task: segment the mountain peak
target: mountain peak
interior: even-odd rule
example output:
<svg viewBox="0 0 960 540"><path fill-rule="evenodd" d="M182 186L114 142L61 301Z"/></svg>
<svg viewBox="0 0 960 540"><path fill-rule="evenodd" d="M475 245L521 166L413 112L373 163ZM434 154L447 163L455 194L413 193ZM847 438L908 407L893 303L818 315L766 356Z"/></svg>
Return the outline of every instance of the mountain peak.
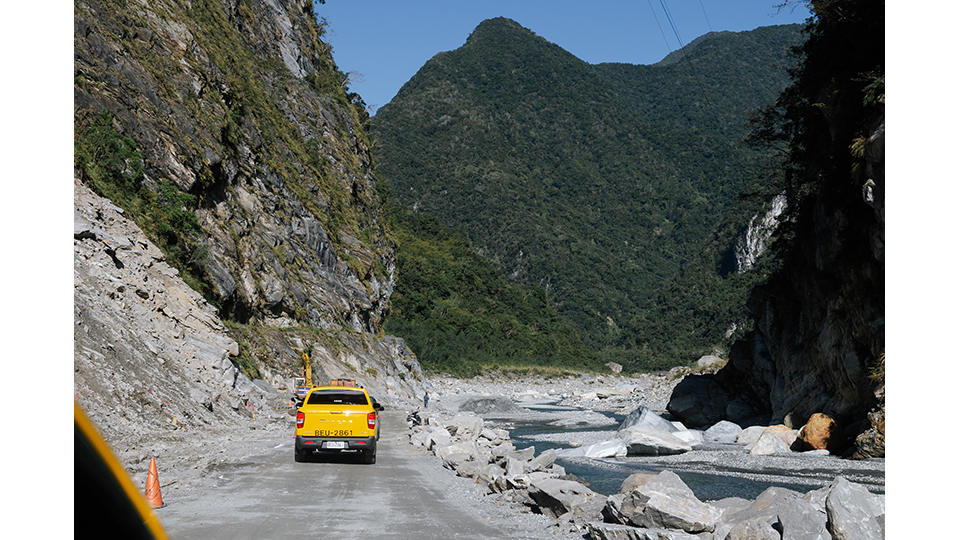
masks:
<svg viewBox="0 0 960 540"><path fill-rule="evenodd" d="M487 19L478 24L467 40L468 44L472 40L484 37L492 33L500 33L506 31L520 31L532 34L534 33L513 20L505 17L496 17Z"/></svg>

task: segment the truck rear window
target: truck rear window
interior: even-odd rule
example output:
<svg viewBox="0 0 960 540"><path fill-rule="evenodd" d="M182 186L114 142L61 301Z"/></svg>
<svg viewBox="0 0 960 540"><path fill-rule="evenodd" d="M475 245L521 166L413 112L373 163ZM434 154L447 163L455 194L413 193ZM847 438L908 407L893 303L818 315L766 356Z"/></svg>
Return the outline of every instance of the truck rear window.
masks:
<svg viewBox="0 0 960 540"><path fill-rule="evenodd" d="M307 402L308 405L367 405L368 403L365 394L359 391L329 390L312 391Z"/></svg>

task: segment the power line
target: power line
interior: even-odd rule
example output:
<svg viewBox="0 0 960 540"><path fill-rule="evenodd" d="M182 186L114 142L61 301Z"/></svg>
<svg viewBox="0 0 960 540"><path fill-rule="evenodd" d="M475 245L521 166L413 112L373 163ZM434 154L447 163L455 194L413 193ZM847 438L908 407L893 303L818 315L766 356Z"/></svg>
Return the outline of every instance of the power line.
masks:
<svg viewBox="0 0 960 540"><path fill-rule="evenodd" d="M670 51L670 45L657 16L656 10L654 8L651 0L647 0L659 29L661 34L664 39L666 47L668 52Z"/></svg>
<svg viewBox="0 0 960 540"><path fill-rule="evenodd" d="M712 31L712 27L711 25L702 1L703 0L699 0L700 5L706 21L709 30Z"/></svg>

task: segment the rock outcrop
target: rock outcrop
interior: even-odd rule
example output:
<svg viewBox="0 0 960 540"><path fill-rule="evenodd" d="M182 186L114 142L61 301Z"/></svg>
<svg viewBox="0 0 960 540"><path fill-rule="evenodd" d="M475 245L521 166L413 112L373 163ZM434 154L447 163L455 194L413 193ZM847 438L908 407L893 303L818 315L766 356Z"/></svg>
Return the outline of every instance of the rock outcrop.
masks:
<svg viewBox="0 0 960 540"><path fill-rule="evenodd" d="M156 246L113 204L78 183L74 191L74 378L75 398L111 445L130 439L145 443L152 435L169 431L213 429L255 421L279 421L288 419L289 395L277 390L292 390L290 378L266 364L260 367L266 380L250 380L238 366L239 347L211 305L185 283ZM300 335L313 337L313 359L320 367L320 377L351 375L387 404L411 401L423 392L421 367L400 339L359 334L319 341L315 332L305 331ZM298 333L289 329L261 346L272 347L276 355L293 355Z"/></svg>
<svg viewBox="0 0 960 540"><path fill-rule="evenodd" d="M142 163L123 165L143 172L114 204L92 193L84 182L102 189L82 161L77 164L75 224L75 397L110 441L156 430L195 429L284 416L275 409L289 404L293 376L302 376L301 353L310 351L315 384L338 376L357 380L387 406L423 395L423 375L415 357L403 340L383 335L382 328L395 280L395 248L383 222L361 101L349 94L310 3L281 0L200 0L157 3L91 0L77 3L74 12L74 110L79 142L92 117L113 119L103 126L131 141ZM201 230L187 237L161 232L153 211L171 187L197 207L177 204L173 211L195 214Z"/></svg>
<svg viewBox="0 0 960 540"><path fill-rule="evenodd" d="M804 246L802 256L793 257L774 281L758 288L751 305L756 329L734 345L727 365L715 374L686 377L675 389L667 410L690 427L702 427L724 419L743 425L781 422L789 415L802 424L814 413L827 413L844 428L862 425L876 427L883 391L870 377L870 371L882 357L884 348L884 252L883 248L884 202L883 149L884 126L882 117L877 120L865 144L866 169L874 175L864 187L865 199L838 208L827 200L814 202L817 245ZM850 230L854 226L866 234L856 237L864 244L851 247ZM876 434L872 456L883 456L883 448L876 448ZM868 252L868 257L857 259L853 253ZM872 412L873 423L863 423ZM855 215L850 207L860 205Z"/></svg>
<svg viewBox="0 0 960 540"><path fill-rule="evenodd" d="M882 406L885 329L885 98L884 13L868 2L850 2L841 16L824 4L811 4L813 16L805 30L807 40L798 50L798 63L791 73L793 81L773 106L759 113L750 140L784 150L782 181L775 181L786 202L773 245L777 264L763 284L753 288L748 306L755 328L731 348L727 365L709 380L716 385L699 383L699 398L682 384L677 387L676 407L667 407L687 422L698 404L710 407L710 414L745 425L730 415L766 415L767 423L804 424L813 413L829 414L847 432L849 446L867 424L879 435ZM857 53L840 54L851 43L857 43Z"/></svg>
<svg viewBox="0 0 960 540"><path fill-rule="evenodd" d="M241 322L253 319L277 326L306 325L330 330L342 328L374 333L380 330L395 282L395 255L379 213L380 199L358 108L350 103L310 4L285 0L207 0L163 3L130 2L119 10L111 3L93 0L75 6L75 112L79 120L90 114L110 113L119 132L133 139L143 156L144 186L151 190L166 180L201 201L196 213L205 235L193 260L223 310Z"/></svg>

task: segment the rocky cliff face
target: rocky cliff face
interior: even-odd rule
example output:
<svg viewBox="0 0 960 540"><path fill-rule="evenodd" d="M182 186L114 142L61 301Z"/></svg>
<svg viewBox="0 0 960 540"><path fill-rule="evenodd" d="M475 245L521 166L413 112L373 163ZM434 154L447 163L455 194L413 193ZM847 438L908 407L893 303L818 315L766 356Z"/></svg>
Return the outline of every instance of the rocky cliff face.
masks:
<svg viewBox="0 0 960 540"><path fill-rule="evenodd" d="M775 232L779 217L786 207L786 197L781 193L771 201L769 209L763 215L757 214L750 221L742 237L738 241L735 249L736 271L740 274L747 272L754 266L759 258L765 251L771 238Z"/></svg>
<svg viewBox="0 0 960 540"><path fill-rule="evenodd" d="M816 16L804 31L809 35L791 86L780 95L776 106L761 112L752 137L755 142L781 145L786 151L781 185L789 203L779 226L777 251L780 266L763 285L754 288L749 305L755 329L733 347L728 364L714 376L694 378L677 386L668 409L680 416L693 416L700 425L725 417L735 421L755 420L801 427L813 413L826 413L844 427L851 443L856 436L855 456L882 456L884 427L885 259L884 235L885 219L884 13L868 1L851 0L840 13L832 3L812 3Z"/></svg>
<svg viewBox="0 0 960 540"><path fill-rule="evenodd" d="M238 320L252 318L280 326L301 323L326 328L346 325L358 331L378 332L394 283L395 262L391 243L380 220L376 180L370 169L370 156L356 108L349 103L312 11L312 3L280 0L165 2L79 1L75 11L75 110L79 113L111 113L120 132L135 140L143 156L147 187L166 179L199 198L198 218L206 234L194 260L220 306Z"/></svg>
<svg viewBox="0 0 960 540"><path fill-rule="evenodd" d="M75 4L75 120L79 126L92 115L110 114L115 130L134 141L144 161L140 195L171 183L200 202L194 211L203 230L183 261L174 261L145 236L121 209L79 185L76 189L75 387L78 401L108 435L134 434L153 429L217 425L267 415L301 369L301 352L311 351L315 383L334 377L356 378L387 405L422 395L420 366L402 340L381 335L395 279L394 246L380 216L381 205L364 128L365 112L347 92L308 0L195 0L191 1L83 0ZM186 285L184 268L202 296Z"/></svg>
<svg viewBox="0 0 960 540"><path fill-rule="evenodd" d="M825 412L858 433L869 413L882 402L883 391L871 380L869 370L884 351L884 204L885 200L884 153L884 123L880 116L867 140L864 156L868 179L854 200L846 200L842 206L820 197L812 205L813 241L802 245L797 255L787 260L777 277L755 290L750 306L756 329L734 345L728 365L715 375L688 378L679 385L669 405L670 411L695 425L709 425L724 418L745 425L789 422L799 427L812 413ZM854 237L847 233L854 228L861 233Z"/></svg>
<svg viewBox="0 0 960 540"><path fill-rule="evenodd" d="M400 339L353 332L329 333L310 328L274 330L249 327L249 334L241 334L248 348L253 341L263 362L257 367L263 379L252 380L242 373L234 359L241 351L212 306L185 283L156 246L116 206L79 183L75 186L74 245L74 397L112 445L134 441L143 446L152 434L179 430L200 431L252 422L285 420L292 386L290 361L308 347L312 354L317 382L337 377L355 378L386 405L398 406L423 394L423 374L415 357Z"/></svg>

